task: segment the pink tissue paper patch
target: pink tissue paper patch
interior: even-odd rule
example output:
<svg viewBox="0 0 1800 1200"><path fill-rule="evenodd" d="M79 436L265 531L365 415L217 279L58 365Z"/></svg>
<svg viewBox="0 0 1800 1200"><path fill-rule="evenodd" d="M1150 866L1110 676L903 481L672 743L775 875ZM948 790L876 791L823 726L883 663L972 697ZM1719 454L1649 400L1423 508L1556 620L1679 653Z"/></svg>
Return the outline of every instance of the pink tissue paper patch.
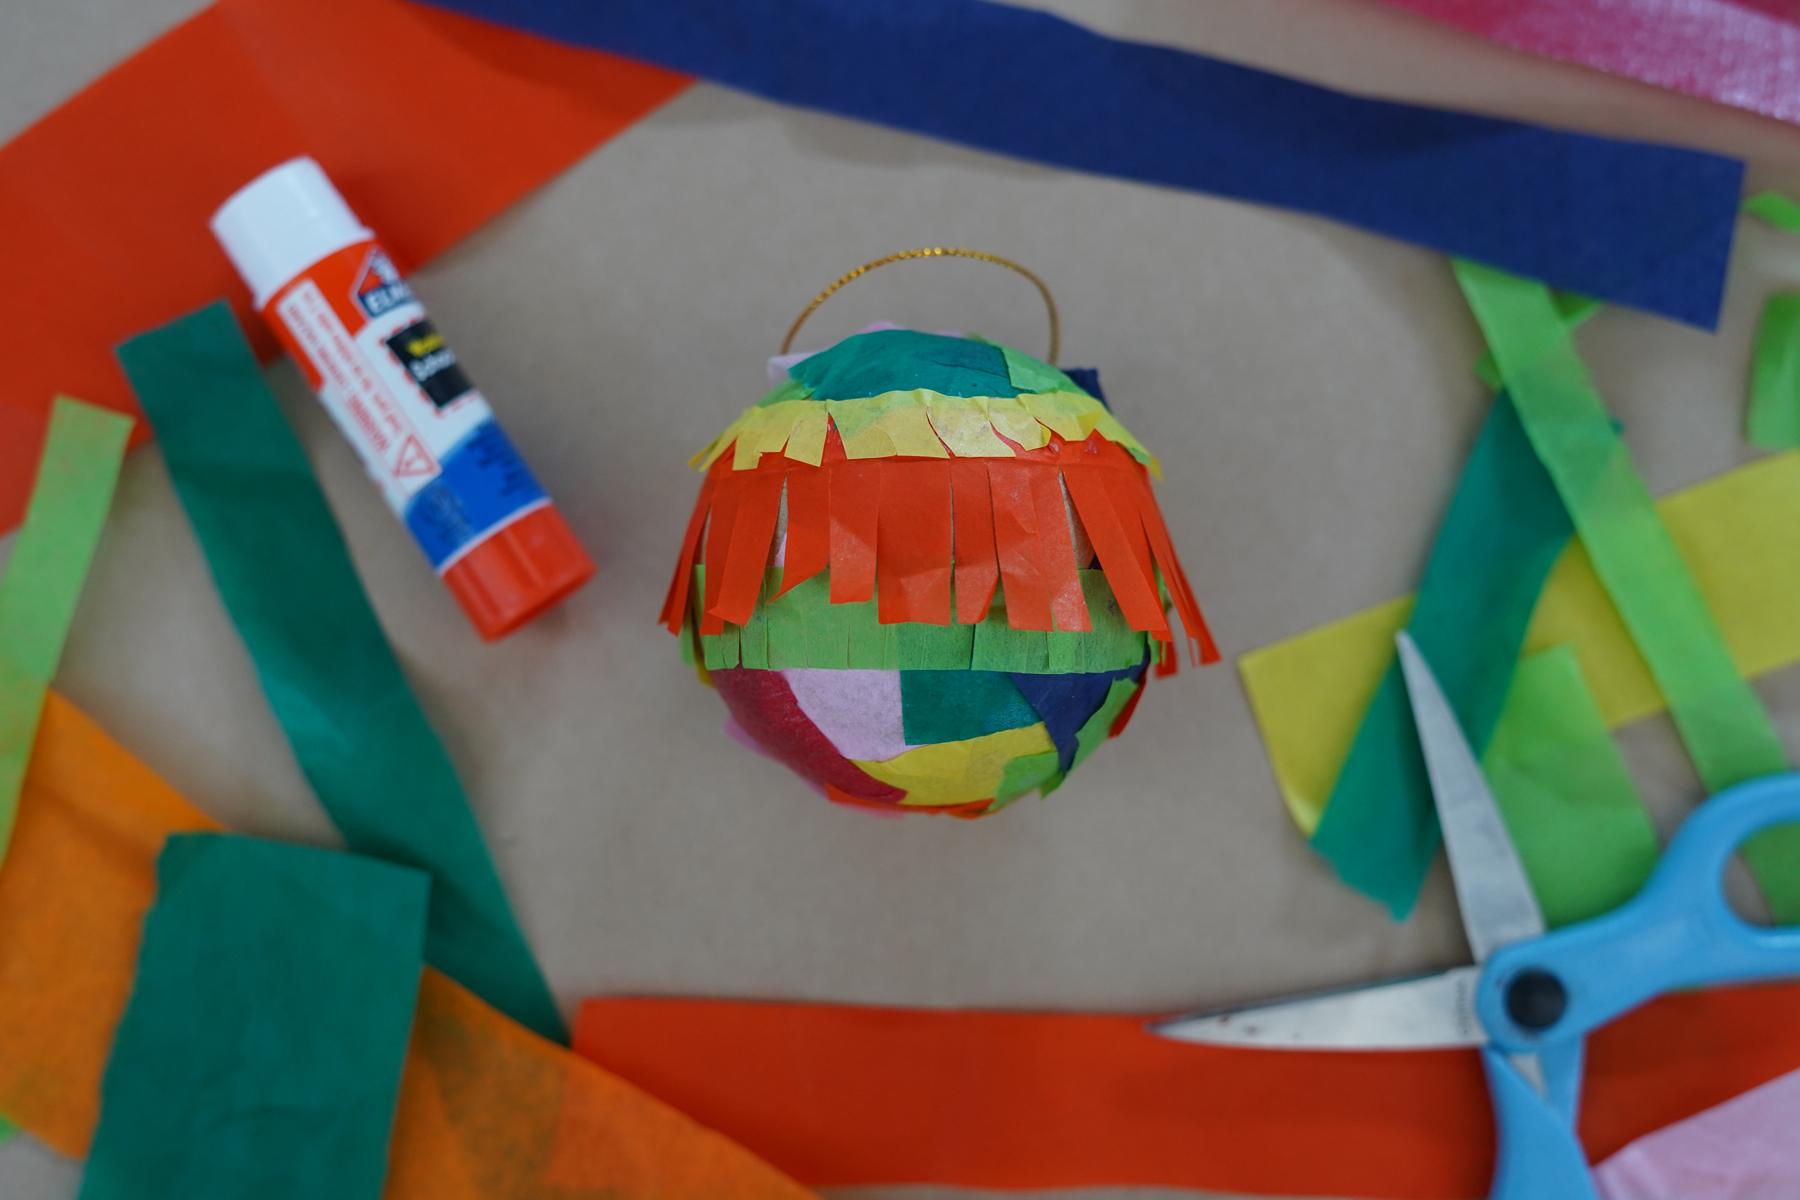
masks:
<svg viewBox="0 0 1800 1200"><path fill-rule="evenodd" d="M910 748L904 740L899 671L888 670L789 668L782 672L801 710L846 759L879 763L896 757Z"/></svg>
<svg viewBox="0 0 1800 1200"><path fill-rule="evenodd" d="M1556 60L1580 64L1656 86L1792 122L1800 121L1800 10L1790 0L1384 0L1391 5L1404 8L1508 46Z"/></svg>
<svg viewBox="0 0 1800 1200"><path fill-rule="evenodd" d="M1727 1102L1632 1142L1594 1170L1595 1185L1603 1200L1787 1200L1800 1194L1800 1072L1794 1072L1762 1085Z"/></svg>

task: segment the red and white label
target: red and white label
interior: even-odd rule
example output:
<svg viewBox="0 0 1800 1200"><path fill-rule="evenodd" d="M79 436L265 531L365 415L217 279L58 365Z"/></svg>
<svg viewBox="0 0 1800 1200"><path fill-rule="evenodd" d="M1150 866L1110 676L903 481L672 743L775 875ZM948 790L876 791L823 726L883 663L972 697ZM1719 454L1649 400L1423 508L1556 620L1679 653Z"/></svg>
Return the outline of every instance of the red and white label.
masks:
<svg viewBox="0 0 1800 1200"><path fill-rule="evenodd" d="M358 454L395 512L404 516L409 499L441 474L443 457L492 415L484 399L472 389L448 407L435 405L385 342L398 331L424 320L426 315L375 243L361 243L328 256L279 292L264 311L278 336L301 365L324 407Z"/></svg>
<svg viewBox="0 0 1800 1200"><path fill-rule="evenodd" d="M409 436L403 444L393 469L396 476L400 478L435 475L439 469L436 463L426 451L416 436Z"/></svg>

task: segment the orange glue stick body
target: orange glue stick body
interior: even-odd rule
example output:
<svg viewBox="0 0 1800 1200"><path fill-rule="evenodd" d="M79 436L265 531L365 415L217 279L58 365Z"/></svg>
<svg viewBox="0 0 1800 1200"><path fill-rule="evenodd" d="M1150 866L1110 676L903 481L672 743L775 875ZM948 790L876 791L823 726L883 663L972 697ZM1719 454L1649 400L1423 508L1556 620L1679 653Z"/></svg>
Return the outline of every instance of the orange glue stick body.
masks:
<svg viewBox="0 0 1800 1200"><path fill-rule="evenodd" d="M334 422L354 447L370 476L484 639L498 640L559 601L592 576L593 564L467 377L454 354L370 230L362 225L313 159L299 158L273 168L234 194L215 214L211 228L253 293L254 303L303 372Z"/></svg>

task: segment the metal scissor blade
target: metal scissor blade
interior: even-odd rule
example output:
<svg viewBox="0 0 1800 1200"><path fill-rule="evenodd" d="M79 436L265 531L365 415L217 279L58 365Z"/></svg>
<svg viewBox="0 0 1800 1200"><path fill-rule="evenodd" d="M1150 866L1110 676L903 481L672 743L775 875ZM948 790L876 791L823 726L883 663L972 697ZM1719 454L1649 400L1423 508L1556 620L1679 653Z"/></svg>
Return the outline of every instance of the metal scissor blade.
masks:
<svg viewBox="0 0 1800 1200"><path fill-rule="evenodd" d="M1488 1038L1476 1015L1473 1003L1479 968L1462 966L1442 973L1355 988L1310 994L1253 1006L1207 1012L1155 1022L1148 1028L1157 1035L1188 1042L1268 1048L1347 1050L1450 1048L1483 1045Z"/></svg>
<svg viewBox="0 0 1800 1200"><path fill-rule="evenodd" d="M1476 964L1483 963L1495 948L1544 934L1545 922L1515 848L1477 760L1448 701L1420 651L1406 632L1397 636L1398 649L1466 933Z"/></svg>

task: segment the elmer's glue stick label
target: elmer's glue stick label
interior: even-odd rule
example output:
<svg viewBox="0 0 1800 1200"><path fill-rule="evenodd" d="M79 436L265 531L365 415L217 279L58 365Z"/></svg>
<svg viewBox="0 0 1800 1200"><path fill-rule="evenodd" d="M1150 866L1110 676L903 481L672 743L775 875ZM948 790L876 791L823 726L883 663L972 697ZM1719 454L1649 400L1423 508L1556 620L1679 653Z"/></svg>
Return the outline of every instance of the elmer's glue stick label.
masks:
<svg viewBox="0 0 1800 1200"><path fill-rule="evenodd" d="M485 637L498 638L585 581L593 568L443 337L371 232L362 227L311 159L299 159L270 171L234 196L214 217L213 229L252 289L257 305L388 502Z"/></svg>
<svg viewBox="0 0 1800 1200"><path fill-rule="evenodd" d="M346 247L314 265L276 294L263 311L283 344L298 361L334 422L356 449L370 475L439 573L495 531L550 502L495 420L490 409L383 250L371 241Z"/></svg>

